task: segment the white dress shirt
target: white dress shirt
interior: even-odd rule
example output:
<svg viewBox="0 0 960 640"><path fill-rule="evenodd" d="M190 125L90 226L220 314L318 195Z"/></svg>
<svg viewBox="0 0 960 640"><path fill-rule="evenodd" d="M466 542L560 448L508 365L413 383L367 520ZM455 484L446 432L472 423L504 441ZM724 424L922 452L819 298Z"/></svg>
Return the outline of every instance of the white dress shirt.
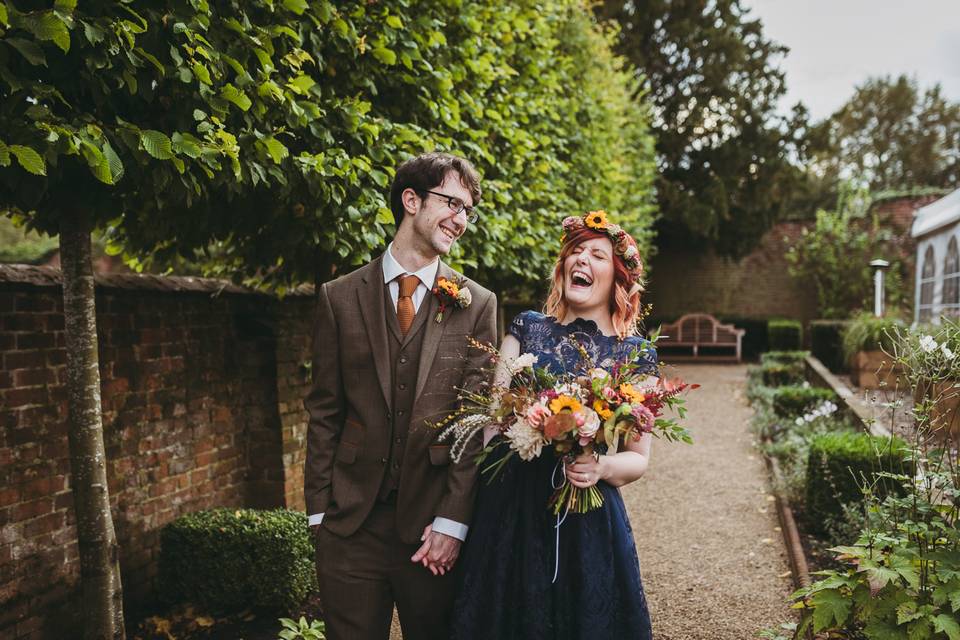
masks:
<svg viewBox="0 0 960 640"><path fill-rule="evenodd" d="M393 256L391 242L384 254L382 262L383 277L393 303L393 310L395 313L399 295L399 286L398 277L409 273ZM410 274L417 276L420 281L412 296L415 313L419 311L420 306L433 284L439 267L439 258L419 270ZM467 525L443 517L435 517L432 527L434 531L456 538L462 541L465 540L468 529ZM324 513L310 515L308 520L310 526L322 524Z"/></svg>

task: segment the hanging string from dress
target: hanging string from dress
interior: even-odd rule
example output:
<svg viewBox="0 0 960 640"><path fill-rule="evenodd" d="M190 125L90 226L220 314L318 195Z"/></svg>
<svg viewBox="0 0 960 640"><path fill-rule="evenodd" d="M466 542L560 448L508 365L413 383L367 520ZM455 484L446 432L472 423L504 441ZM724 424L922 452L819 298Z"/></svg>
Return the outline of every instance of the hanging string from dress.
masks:
<svg viewBox="0 0 960 640"><path fill-rule="evenodd" d="M555 535L555 566L552 580L552 584L556 583L559 569L560 541L560 527L568 516L570 509L569 501L566 501L565 509L562 516L558 513L556 514ZM554 490L558 490L564 483L568 481L566 467L563 457L559 458L551 475L551 485ZM562 469L562 478L558 484L556 477L558 469Z"/></svg>

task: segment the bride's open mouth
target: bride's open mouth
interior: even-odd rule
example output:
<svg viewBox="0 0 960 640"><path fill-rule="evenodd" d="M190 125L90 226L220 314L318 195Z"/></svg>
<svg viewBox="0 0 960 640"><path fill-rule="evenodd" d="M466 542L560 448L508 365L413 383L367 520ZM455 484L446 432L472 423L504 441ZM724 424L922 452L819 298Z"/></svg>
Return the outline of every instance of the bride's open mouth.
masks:
<svg viewBox="0 0 960 640"><path fill-rule="evenodd" d="M581 288L588 288L592 285L593 281L592 277L588 274L580 270L572 270L570 281L572 287Z"/></svg>

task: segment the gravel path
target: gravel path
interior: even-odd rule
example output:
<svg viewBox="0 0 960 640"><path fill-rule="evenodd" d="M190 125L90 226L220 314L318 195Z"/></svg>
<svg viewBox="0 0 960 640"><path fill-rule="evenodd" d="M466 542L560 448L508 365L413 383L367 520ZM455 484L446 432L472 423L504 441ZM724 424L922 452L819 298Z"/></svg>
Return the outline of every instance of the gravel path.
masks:
<svg viewBox="0 0 960 640"><path fill-rule="evenodd" d="M778 523L773 496L769 494L764 463L752 446L749 422L752 413L744 397L745 365L682 365L669 372L702 387L689 393L687 422L695 441L694 446L655 442L649 469L644 479L625 488L623 493L635 532L642 573L651 611L655 640L742 640L754 638L759 630L793 619L785 600L792 589L786 555Z"/></svg>
<svg viewBox="0 0 960 640"><path fill-rule="evenodd" d="M765 466L753 447L749 426L751 411L744 396L745 365L683 365L669 372L703 387L688 394L688 423L695 440L695 446L655 442L650 468L645 478L622 491L635 533L643 578L657 640L745 640L756 638L759 630L793 619L785 599L793 589L772 495L768 493ZM395 621L390 640L400 640L399 626Z"/></svg>

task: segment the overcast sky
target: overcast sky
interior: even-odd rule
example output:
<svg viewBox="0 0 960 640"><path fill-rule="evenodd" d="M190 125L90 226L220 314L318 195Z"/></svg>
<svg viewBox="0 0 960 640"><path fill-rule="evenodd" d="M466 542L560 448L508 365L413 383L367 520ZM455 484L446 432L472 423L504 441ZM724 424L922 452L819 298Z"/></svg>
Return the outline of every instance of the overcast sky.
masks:
<svg viewBox="0 0 960 640"><path fill-rule="evenodd" d="M761 18L766 36L789 47L790 51L780 65L786 74L788 92L781 104L781 111L786 112L798 101L805 103L814 119L826 118L852 95L854 88L869 76L909 74L916 77L922 89L939 82L946 97L960 103L960 0L744 0L743 4L752 9L750 15Z"/></svg>

